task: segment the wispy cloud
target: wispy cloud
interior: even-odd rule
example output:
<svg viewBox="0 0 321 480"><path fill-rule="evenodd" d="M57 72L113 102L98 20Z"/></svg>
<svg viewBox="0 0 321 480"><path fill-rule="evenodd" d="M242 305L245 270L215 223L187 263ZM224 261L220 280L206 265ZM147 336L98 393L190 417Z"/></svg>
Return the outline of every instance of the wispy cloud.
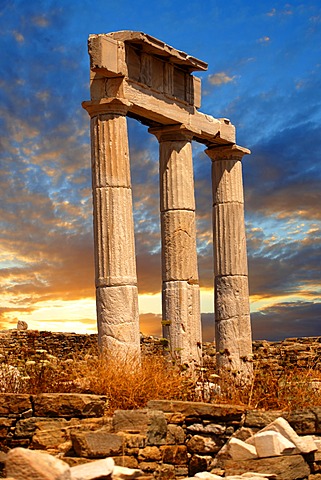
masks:
<svg viewBox="0 0 321 480"><path fill-rule="evenodd" d="M23 35L23 34L17 31L13 31L12 33L15 39L18 43L23 43L25 40L24 36Z"/></svg>
<svg viewBox="0 0 321 480"><path fill-rule="evenodd" d="M272 39L268 36L264 36L260 38L257 41L258 43L265 44L270 42L271 40Z"/></svg>
<svg viewBox="0 0 321 480"><path fill-rule="evenodd" d="M208 80L211 85L218 86L232 82L235 80L236 76L230 76L226 73L224 72L220 72L218 73L209 75L208 78Z"/></svg>

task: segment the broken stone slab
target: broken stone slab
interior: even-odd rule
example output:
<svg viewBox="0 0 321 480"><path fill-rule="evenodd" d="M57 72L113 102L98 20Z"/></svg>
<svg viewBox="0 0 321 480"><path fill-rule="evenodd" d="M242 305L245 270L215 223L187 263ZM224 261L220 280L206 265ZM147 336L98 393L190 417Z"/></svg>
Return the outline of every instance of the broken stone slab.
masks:
<svg viewBox="0 0 321 480"><path fill-rule="evenodd" d="M152 409L142 409L138 410L116 410L113 416L113 427L115 432L121 432L147 434L147 445L162 445L166 444L167 426L166 418L162 410L160 411Z"/></svg>
<svg viewBox="0 0 321 480"><path fill-rule="evenodd" d="M108 397L100 395L81 394L65 393L66 394L58 393L43 393L45 394L33 395L32 400L34 404L34 415L37 417L60 417L67 418L78 417L82 418L87 417L103 417L107 398Z"/></svg>
<svg viewBox="0 0 321 480"><path fill-rule="evenodd" d="M223 477L219 476L220 475L213 474L209 472L199 472L194 475L194 478L199 478L205 480L222 480Z"/></svg>
<svg viewBox="0 0 321 480"><path fill-rule="evenodd" d="M267 457L271 457L283 455L288 455L294 452L296 448L296 446L280 433L276 431L264 431L253 436L254 441L254 445L256 449L258 457L263 458Z"/></svg>
<svg viewBox="0 0 321 480"><path fill-rule="evenodd" d="M150 400L147 404L148 408L162 411L168 413L174 413L178 412L182 414L186 417L192 416L193 417L201 416L209 417L212 419L219 419L225 422L240 421L245 411L245 407L236 405L231 405L209 404L201 402L192 402L176 400Z"/></svg>
<svg viewBox="0 0 321 480"><path fill-rule="evenodd" d="M76 466L70 468L71 480L92 480L106 477L112 474L115 465L113 458L106 458L100 460Z"/></svg>
<svg viewBox="0 0 321 480"><path fill-rule="evenodd" d="M253 476L255 476L261 478L267 478L273 480L277 478L278 477L274 474L265 473L251 472L246 472L241 475L242 478L250 478Z"/></svg>
<svg viewBox="0 0 321 480"><path fill-rule="evenodd" d="M9 477L13 477L17 480L24 480L28 479L37 480L70 480L71 478L70 468L68 464L46 453L38 452L22 448L15 448L8 452L6 460L6 475Z"/></svg>
<svg viewBox="0 0 321 480"><path fill-rule="evenodd" d="M144 477L145 479L145 475L141 470L137 469L133 469L121 466L118 466L116 464L113 470L112 477L113 480L124 480L128 479L129 480L137 478Z"/></svg>
<svg viewBox="0 0 321 480"><path fill-rule="evenodd" d="M102 458L114 455L118 455L122 454L124 443L124 439L122 435L114 434L101 430L96 431L82 432L75 432L71 434L72 447L78 456L88 458Z"/></svg>
<svg viewBox="0 0 321 480"><path fill-rule="evenodd" d="M228 452L232 459L235 460L242 460L253 459L257 458L258 455L255 446L246 443L236 438L232 438L228 444Z"/></svg>
<svg viewBox="0 0 321 480"><path fill-rule="evenodd" d="M270 431L278 432L285 438L296 446L296 451L291 453L309 453L317 450L317 448L313 439L311 436L300 437L290 425L283 417L279 417L256 434L252 437L245 441L250 444L255 445L257 435L260 435L265 432Z"/></svg>
<svg viewBox="0 0 321 480"><path fill-rule="evenodd" d="M264 473L270 473L276 475L278 480L298 480L309 476L310 472L310 468L308 464L305 460L302 455L293 455L289 456L284 456L245 460L240 460L228 459L224 461L224 464L225 476L238 475L251 471L251 472Z"/></svg>
<svg viewBox="0 0 321 480"><path fill-rule="evenodd" d="M21 414L31 409L32 409L32 405L29 394L15 394L15 395L4 393L0 393L0 416L7 416L13 414Z"/></svg>

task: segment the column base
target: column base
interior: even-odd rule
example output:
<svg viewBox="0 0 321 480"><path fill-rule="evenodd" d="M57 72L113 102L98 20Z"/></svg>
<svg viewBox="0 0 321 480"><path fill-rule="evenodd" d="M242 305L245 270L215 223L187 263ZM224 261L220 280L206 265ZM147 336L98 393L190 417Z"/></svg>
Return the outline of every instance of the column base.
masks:
<svg viewBox="0 0 321 480"><path fill-rule="evenodd" d="M190 284L186 281L171 281L164 283L162 292L163 298L163 336L168 339L170 352L174 359L180 364L200 364L202 356L202 341L200 311L200 300L199 285L195 284Z"/></svg>
<svg viewBox="0 0 321 480"><path fill-rule="evenodd" d="M246 315L241 315L220 321L216 321L215 326L216 352L217 364L220 374L226 374L232 377L240 384L245 384L251 381L253 372L252 353L251 331L250 314Z"/></svg>
<svg viewBox="0 0 321 480"><path fill-rule="evenodd" d="M100 287L96 290L98 333L98 341L100 348L110 359L125 360L134 358L139 360L140 356L140 338L139 325L138 302L138 291L136 286L126 285L122 286Z"/></svg>

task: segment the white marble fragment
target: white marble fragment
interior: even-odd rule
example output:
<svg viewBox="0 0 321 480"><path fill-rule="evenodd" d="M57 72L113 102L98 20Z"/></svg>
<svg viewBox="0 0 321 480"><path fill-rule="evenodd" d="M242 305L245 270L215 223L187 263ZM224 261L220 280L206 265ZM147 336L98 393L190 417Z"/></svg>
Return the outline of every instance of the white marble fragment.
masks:
<svg viewBox="0 0 321 480"><path fill-rule="evenodd" d="M254 435L254 444L259 458L263 458L283 455L292 454L295 450L295 445L282 435L278 432L274 431L265 431Z"/></svg>
<svg viewBox="0 0 321 480"><path fill-rule="evenodd" d="M113 480L124 480L128 479L129 480L133 479L138 478L143 474L141 470L137 469L133 469L121 466L116 465L113 470L112 477Z"/></svg>
<svg viewBox="0 0 321 480"><path fill-rule="evenodd" d="M113 472L114 466L114 460L111 458L107 458L76 466L70 468L71 480L91 480L96 478L105 477L109 475Z"/></svg>
<svg viewBox="0 0 321 480"><path fill-rule="evenodd" d="M243 460L254 459L258 457L257 452L255 446L251 445L248 444L236 438L232 438L228 444L228 449L229 453L233 460Z"/></svg>
<svg viewBox="0 0 321 480"><path fill-rule="evenodd" d="M261 430L255 435L246 440L246 444L247 443L254 445L255 443L255 436L263 432L270 431L278 432L284 437L295 445L296 449L293 453L309 453L317 450L313 437L309 436L300 437L290 425L283 417L278 417L277 419L265 427Z"/></svg>

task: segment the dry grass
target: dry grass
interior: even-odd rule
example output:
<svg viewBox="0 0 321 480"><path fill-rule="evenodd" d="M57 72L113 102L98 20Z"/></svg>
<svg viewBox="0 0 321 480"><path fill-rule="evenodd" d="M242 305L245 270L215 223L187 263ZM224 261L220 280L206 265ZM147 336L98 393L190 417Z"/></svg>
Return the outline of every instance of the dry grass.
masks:
<svg viewBox="0 0 321 480"><path fill-rule="evenodd" d="M220 378L221 392L221 400L233 404L242 404L254 409L276 410L289 411L315 406L321 406L321 371L313 367L299 368L295 366L291 367L287 367L279 371L265 365L255 364L253 380L251 384L243 388L235 387L228 379Z"/></svg>
<svg viewBox="0 0 321 480"><path fill-rule="evenodd" d="M145 407L148 401L152 399L205 400L214 403L244 404L250 408L274 409L287 411L314 406L321 406L321 371L312 366L306 368L288 367L277 371L269 365L255 364L253 382L245 388L236 387L229 377L212 378L212 382L218 383L220 387L220 394L215 387L209 396L206 390L209 383L206 377L207 372L205 368L200 369L197 375L183 371L166 357L148 355L143 357L141 364L132 360L120 362L112 361L94 354L75 354L73 359L62 360L50 355L44 350L38 350L31 359L21 361L15 364L8 358L3 358L0 367L0 392L15 393L27 393L31 394L68 392L102 394L108 397L108 414L117 409L132 409Z"/></svg>

